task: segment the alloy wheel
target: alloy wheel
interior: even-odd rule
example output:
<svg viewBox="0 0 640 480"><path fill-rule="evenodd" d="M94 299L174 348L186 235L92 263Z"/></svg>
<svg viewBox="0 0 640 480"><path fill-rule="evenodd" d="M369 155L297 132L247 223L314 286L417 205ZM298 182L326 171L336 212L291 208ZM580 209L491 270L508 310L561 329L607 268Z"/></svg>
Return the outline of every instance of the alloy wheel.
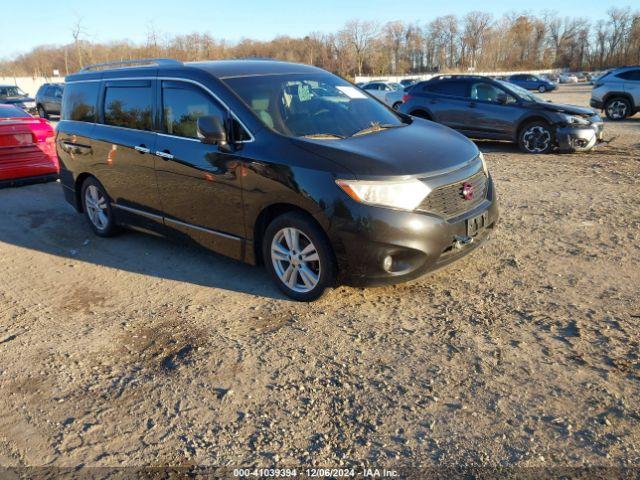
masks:
<svg viewBox="0 0 640 480"><path fill-rule="evenodd" d="M316 247L307 235L300 230L292 227L287 227L278 231L273 238L271 245L271 259L276 274L282 283L292 290L299 293L307 293L314 289L320 281L321 269L320 258Z"/></svg>
<svg viewBox="0 0 640 480"><path fill-rule="evenodd" d="M546 151L550 146L552 139L551 134L549 130L539 125L534 125L525 130L522 136L524 146L527 151L533 153L540 153Z"/></svg>
<svg viewBox="0 0 640 480"><path fill-rule="evenodd" d="M89 185L85 191L85 204L88 216L93 225L100 231L106 230L109 225L109 218L107 214L107 200L106 198L95 185Z"/></svg>
<svg viewBox="0 0 640 480"><path fill-rule="evenodd" d="M615 119L624 119L627 115L627 106L626 102L619 100L614 100L609 104L607 108L607 112L610 118Z"/></svg>

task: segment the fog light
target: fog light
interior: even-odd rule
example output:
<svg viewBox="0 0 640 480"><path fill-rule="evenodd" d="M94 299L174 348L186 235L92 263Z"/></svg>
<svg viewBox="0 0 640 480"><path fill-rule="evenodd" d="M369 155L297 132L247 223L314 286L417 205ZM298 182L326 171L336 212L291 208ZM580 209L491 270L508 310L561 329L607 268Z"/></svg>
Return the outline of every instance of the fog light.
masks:
<svg viewBox="0 0 640 480"><path fill-rule="evenodd" d="M383 263L382 265L385 271L391 271L392 265L393 265L393 261L392 257L388 255L383 259Z"/></svg>

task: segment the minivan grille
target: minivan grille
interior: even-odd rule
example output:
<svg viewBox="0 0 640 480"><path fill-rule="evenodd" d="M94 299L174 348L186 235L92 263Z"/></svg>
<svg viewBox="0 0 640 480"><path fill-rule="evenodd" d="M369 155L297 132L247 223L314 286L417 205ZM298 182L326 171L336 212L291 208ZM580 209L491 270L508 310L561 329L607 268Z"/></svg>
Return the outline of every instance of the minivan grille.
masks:
<svg viewBox="0 0 640 480"><path fill-rule="evenodd" d="M417 208L417 210L438 214L447 219L453 218L461 215L471 210L477 206L486 198L487 190L487 177L482 170L472 176L454 183L436 188L429 194ZM472 199L468 200L463 196L464 183L472 185L474 194Z"/></svg>

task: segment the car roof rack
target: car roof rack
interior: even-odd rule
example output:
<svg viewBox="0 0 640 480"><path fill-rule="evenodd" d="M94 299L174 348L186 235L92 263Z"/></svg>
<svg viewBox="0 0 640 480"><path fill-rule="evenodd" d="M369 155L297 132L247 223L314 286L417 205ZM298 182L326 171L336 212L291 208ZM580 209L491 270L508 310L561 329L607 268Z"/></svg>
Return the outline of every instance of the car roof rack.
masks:
<svg viewBox="0 0 640 480"><path fill-rule="evenodd" d="M84 73L103 69L120 68L125 68L133 66L145 66L149 65L166 66L183 66L182 62L173 59L161 58L147 58L149 59L126 60L100 63L89 65L81 69L79 73Z"/></svg>

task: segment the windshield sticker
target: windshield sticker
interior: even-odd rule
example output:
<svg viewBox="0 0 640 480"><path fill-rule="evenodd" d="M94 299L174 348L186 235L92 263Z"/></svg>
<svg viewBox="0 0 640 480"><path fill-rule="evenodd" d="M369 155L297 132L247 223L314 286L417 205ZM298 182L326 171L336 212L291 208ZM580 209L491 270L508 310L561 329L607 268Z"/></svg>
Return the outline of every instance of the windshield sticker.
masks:
<svg viewBox="0 0 640 480"><path fill-rule="evenodd" d="M356 88L351 86L337 86L336 88L347 96L352 99L365 99L368 97L367 96Z"/></svg>
<svg viewBox="0 0 640 480"><path fill-rule="evenodd" d="M310 86L306 84L300 84L298 87L298 92L299 100L302 102L307 101L312 99L312 94L310 88Z"/></svg>

